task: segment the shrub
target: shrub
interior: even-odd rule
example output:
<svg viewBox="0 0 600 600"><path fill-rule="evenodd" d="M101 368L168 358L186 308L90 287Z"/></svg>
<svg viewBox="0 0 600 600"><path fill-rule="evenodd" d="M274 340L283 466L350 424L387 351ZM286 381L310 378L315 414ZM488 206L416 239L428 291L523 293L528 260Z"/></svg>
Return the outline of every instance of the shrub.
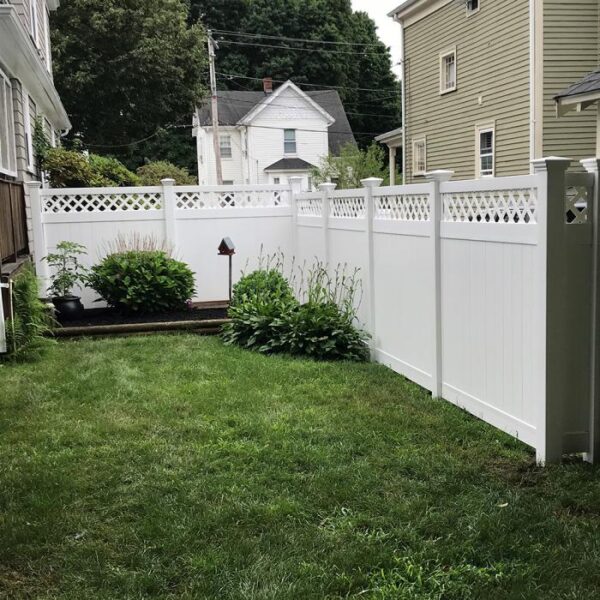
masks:
<svg viewBox="0 0 600 600"><path fill-rule="evenodd" d="M249 349L255 349L261 352L266 353L285 350L281 345L285 323L282 317L294 307L297 303L290 285L283 275L275 269L259 269L241 278L239 282L233 287L233 296L229 314L231 321L223 328L223 338L227 344L237 344Z"/></svg>
<svg viewBox="0 0 600 600"><path fill-rule="evenodd" d="M140 185L147 186L154 186L161 185L161 180L168 178L174 179L177 185L196 185L197 179L188 173L187 169L179 167L167 161L157 161L146 164L137 169L137 175L140 181Z"/></svg>
<svg viewBox="0 0 600 600"><path fill-rule="evenodd" d="M175 260L162 251L132 251L128 252L112 254L103 259L101 263L92 268L88 281L91 286L109 305L125 312L156 313L183 309L194 293L194 275L185 263Z"/></svg>
<svg viewBox="0 0 600 600"><path fill-rule="evenodd" d="M55 253L51 253L44 258L53 271L51 278L52 283L48 290L50 294L53 298L64 298L71 295L74 287L79 285L85 283L87 270L79 261L79 256L86 253L84 246L73 242L66 241L62 241L57 244Z"/></svg>
<svg viewBox="0 0 600 600"><path fill-rule="evenodd" d="M15 277L13 283L13 300L14 318L6 322L8 357L15 359L35 358L50 341L44 335L52 330L53 320L51 310L39 298L39 285L38 280L31 266L26 266L24 270Z"/></svg>
<svg viewBox="0 0 600 600"><path fill-rule="evenodd" d="M119 187L136 186L140 185L140 181L137 175L130 170L118 160L112 157L106 157L94 154L90 154L89 161L91 167L96 177L104 178L112 183L110 184Z"/></svg>

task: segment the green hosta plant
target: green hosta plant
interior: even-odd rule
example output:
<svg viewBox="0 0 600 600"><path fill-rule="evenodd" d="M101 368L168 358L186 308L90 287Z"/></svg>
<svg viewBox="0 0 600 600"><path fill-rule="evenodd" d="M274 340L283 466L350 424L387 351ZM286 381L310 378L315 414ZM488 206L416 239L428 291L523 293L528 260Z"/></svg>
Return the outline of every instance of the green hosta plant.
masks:
<svg viewBox="0 0 600 600"><path fill-rule="evenodd" d="M186 264L171 258L165 251L129 251L109 255L92 268L88 280L90 285L107 304L125 312L140 313L151 313L166 312L184 309L187 301L194 295L194 275Z"/></svg>
<svg viewBox="0 0 600 600"><path fill-rule="evenodd" d="M87 269L78 261L81 255L86 254L86 250L84 246L73 242L65 241L61 241L56 247L56 252L48 254L45 259L53 272L51 276L51 285L48 290L51 296L57 298L63 298L71 296L74 287L85 283L87 274Z"/></svg>

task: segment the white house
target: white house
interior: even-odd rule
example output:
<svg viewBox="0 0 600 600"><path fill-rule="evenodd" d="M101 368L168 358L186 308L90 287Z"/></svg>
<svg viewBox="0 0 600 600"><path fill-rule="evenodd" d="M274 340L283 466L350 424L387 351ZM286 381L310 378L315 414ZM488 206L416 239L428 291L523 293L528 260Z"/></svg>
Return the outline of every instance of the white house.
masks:
<svg viewBox="0 0 600 600"><path fill-rule="evenodd" d="M271 79L265 79L264 92L244 91L218 91L219 130L223 178L223 184L268 184L287 183L289 176L302 176L306 190L311 187L310 173L313 166L317 166L323 157L330 153L336 155L346 143L356 143L338 92L331 90L304 92L289 80L273 92ZM212 116L210 100L196 110L194 132L197 142L199 184L204 185L213 185L217 183L215 156L213 148Z"/></svg>

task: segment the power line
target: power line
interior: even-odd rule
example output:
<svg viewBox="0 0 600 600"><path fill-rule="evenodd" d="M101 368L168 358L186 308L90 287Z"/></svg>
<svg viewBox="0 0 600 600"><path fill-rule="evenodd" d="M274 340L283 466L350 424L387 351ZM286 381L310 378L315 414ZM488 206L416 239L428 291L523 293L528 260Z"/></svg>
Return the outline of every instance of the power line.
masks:
<svg viewBox="0 0 600 600"><path fill-rule="evenodd" d="M321 88L330 89L337 90L344 89L358 91L366 91L382 93L390 91L372 88L365 88L350 86L325 86L321 84L309 83L295 83L295 85L308 87ZM262 78L233 74L224 73L217 71L217 75L234 78L258 81L263 81ZM285 83L286 80L273 79L273 82L278 83ZM390 98L398 96L401 92L399 91L391 94Z"/></svg>
<svg viewBox="0 0 600 600"><path fill-rule="evenodd" d="M284 41L331 45L362 47L372 47L382 49L383 44L363 43L340 41L317 40L304 38L299 38L261 34L241 32L236 32L224 30L218 30L216 29L212 32L236 37L255 38L260 38Z"/></svg>
<svg viewBox="0 0 600 600"><path fill-rule="evenodd" d="M311 52L323 52L331 54L336 54L358 56L366 57L369 56L382 56L378 53L372 52L358 52L335 50L331 50L320 48L296 48L288 46L269 44L254 42L247 42L219 39L218 44L245 46L278 49L282 49L290 51Z"/></svg>

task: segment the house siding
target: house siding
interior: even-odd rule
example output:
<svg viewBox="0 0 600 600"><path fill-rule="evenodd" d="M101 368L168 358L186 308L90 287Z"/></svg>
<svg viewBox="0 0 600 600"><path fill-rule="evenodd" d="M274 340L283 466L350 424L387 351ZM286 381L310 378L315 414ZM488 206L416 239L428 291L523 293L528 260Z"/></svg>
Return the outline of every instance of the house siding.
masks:
<svg viewBox="0 0 600 600"><path fill-rule="evenodd" d="M476 177L475 126L495 121L495 175L504 176L529 173L530 156L530 59L529 3L510 0L482 1L481 11L468 17L463 2L451 2L432 14L406 27L404 31L405 65L405 104L406 182L421 181L422 177L412 175L412 139L427 136L427 170L452 169L457 179L467 179ZM443 95L439 93L440 53L454 46L457 52L457 90Z"/></svg>
<svg viewBox="0 0 600 600"><path fill-rule="evenodd" d="M558 93L597 68L599 51L599 23L600 13L598 0L572 0L567 3L562 0L544 0L544 91L543 152L545 156L563 156L578 160L596 155L596 111L594 106L579 113L571 112L561 118L557 118L554 96Z"/></svg>

